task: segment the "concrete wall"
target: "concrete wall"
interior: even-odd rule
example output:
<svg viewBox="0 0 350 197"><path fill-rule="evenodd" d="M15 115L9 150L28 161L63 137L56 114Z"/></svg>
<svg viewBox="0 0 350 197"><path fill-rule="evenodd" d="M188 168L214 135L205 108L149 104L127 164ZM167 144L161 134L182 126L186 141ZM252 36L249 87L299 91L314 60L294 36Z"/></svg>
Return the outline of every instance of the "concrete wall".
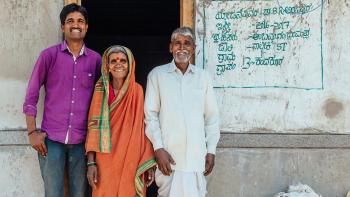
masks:
<svg viewBox="0 0 350 197"><path fill-rule="evenodd" d="M4 146L0 146L0 171L1 175L0 186L0 195L4 197L33 197L44 196L43 182L40 175L40 170L38 166L39 164L36 155L32 149L32 148L27 145L19 146L10 146L6 145Z"/></svg>
<svg viewBox="0 0 350 197"><path fill-rule="evenodd" d="M0 196L8 197L17 196L30 196L34 197L43 196L43 187L37 160L35 152L28 146L27 137L24 132L25 124L25 119L22 113L22 108L27 82L32 70L34 64L41 50L60 41L62 37L60 31L59 13L63 6L63 0L1 0L0 7L0 60L1 64L0 69L0 115L1 113L0 123ZM38 120L39 126L41 118L39 114Z"/></svg>
<svg viewBox="0 0 350 197"><path fill-rule="evenodd" d="M317 193L325 197L345 197L349 189L350 185L349 181L350 177L349 173L344 173L349 171L348 165L350 160L349 149L281 149L277 148L263 149L260 148L256 149L219 149L217 156L217 163L215 171L215 175L208 179L209 193L209 197L270 197L282 191L287 192L288 185L295 184L300 182L308 185Z"/></svg>
<svg viewBox="0 0 350 197"><path fill-rule="evenodd" d="M208 197L271 197L280 192L286 192L289 185L301 183L309 185L316 193L320 194L324 197L345 197L350 187L350 176L349 172L350 156L350 135L305 135L299 134L295 135L283 134L234 134L226 133L222 135L219 149L216 157L216 167L212 174L208 179Z"/></svg>
<svg viewBox="0 0 350 197"><path fill-rule="evenodd" d="M38 56L40 51L47 47L56 43L61 40L59 13L63 5L63 1L58 0L54 1L34 0L10 0L1 2L0 25L0 38L1 42L0 53L0 60L2 65L0 68L0 80L1 84L0 89L3 94L0 95L1 102L0 109L0 113L4 114L0 120L0 129L13 129L24 128L25 124L22 113L22 106L24 98L26 85L34 64Z"/></svg>

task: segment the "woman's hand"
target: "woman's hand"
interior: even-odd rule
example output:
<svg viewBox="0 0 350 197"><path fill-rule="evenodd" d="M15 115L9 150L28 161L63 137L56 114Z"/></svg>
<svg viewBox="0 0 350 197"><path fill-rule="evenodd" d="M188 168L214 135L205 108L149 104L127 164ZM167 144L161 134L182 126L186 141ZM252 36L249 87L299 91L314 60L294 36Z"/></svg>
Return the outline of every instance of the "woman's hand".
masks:
<svg viewBox="0 0 350 197"><path fill-rule="evenodd" d="M155 178L155 167L149 169L145 172L144 177L146 186L149 187L151 185Z"/></svg>
<svg viewBox="0 0 350 197"><path fill-rule="evenodd" d="M97 165L91 165L93 166L88 166L87 173L87 178L90 186L94 189L96 189L96 185L98 181L98 177L97 179L98 176Z"/></svg>
<svg viewBox="0 0 350 197"><path fill-rule="evenodd" d="M95 161L95 155L96 153L92 151L89 151L87 154L87 178L90 186L94 189L96 189L97 184L98 180L98 172L97 165Z"/></svg>

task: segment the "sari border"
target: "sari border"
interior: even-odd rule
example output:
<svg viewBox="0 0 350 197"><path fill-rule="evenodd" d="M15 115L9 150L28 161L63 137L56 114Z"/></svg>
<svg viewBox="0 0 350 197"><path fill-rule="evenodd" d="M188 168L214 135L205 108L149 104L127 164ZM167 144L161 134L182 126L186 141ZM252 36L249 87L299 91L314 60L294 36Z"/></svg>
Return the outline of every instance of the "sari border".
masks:
<svg viewBox="0 0 350 197"><path fill-rule="evenodd" d="M136 172L135 183L136 194L135 197L143 197L146 195L143 192L144 185L144 181L142 180L141 175L147 170L155 166L156 166L156 162L154 158L151 159L146 161L143 164L139 165L139 166Z"/></svg>

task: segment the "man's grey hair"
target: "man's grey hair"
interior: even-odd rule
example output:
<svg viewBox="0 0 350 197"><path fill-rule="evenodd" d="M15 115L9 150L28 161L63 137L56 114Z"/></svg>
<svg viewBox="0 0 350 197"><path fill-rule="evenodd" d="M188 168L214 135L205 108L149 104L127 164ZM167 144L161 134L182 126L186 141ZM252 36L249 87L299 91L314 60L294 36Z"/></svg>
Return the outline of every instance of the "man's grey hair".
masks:
<svg viewBox="0 0 350 197"><path fill-rule="evenodd" d="M195 36L192 29L189 27L184 26L186 27L182 27L175 29L172 33L171 38L171 42L172 42L180 35L184 36L188 36L192 38L193 42L195 42Z"/></svg>

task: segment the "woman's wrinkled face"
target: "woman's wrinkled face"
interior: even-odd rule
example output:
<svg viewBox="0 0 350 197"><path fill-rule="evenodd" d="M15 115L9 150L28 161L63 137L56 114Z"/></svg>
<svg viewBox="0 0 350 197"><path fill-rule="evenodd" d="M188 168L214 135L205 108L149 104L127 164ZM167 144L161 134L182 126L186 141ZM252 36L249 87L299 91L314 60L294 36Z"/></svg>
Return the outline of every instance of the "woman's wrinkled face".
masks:
<svg viewBox="0 0 350 197"><path fill-rule="evenodd" d="M128 62L127 57L124 53L120 52L116 52L118 53L112 53L109 55L108 62L109 71L114 79L125 79L128 73Z"/></svg>

